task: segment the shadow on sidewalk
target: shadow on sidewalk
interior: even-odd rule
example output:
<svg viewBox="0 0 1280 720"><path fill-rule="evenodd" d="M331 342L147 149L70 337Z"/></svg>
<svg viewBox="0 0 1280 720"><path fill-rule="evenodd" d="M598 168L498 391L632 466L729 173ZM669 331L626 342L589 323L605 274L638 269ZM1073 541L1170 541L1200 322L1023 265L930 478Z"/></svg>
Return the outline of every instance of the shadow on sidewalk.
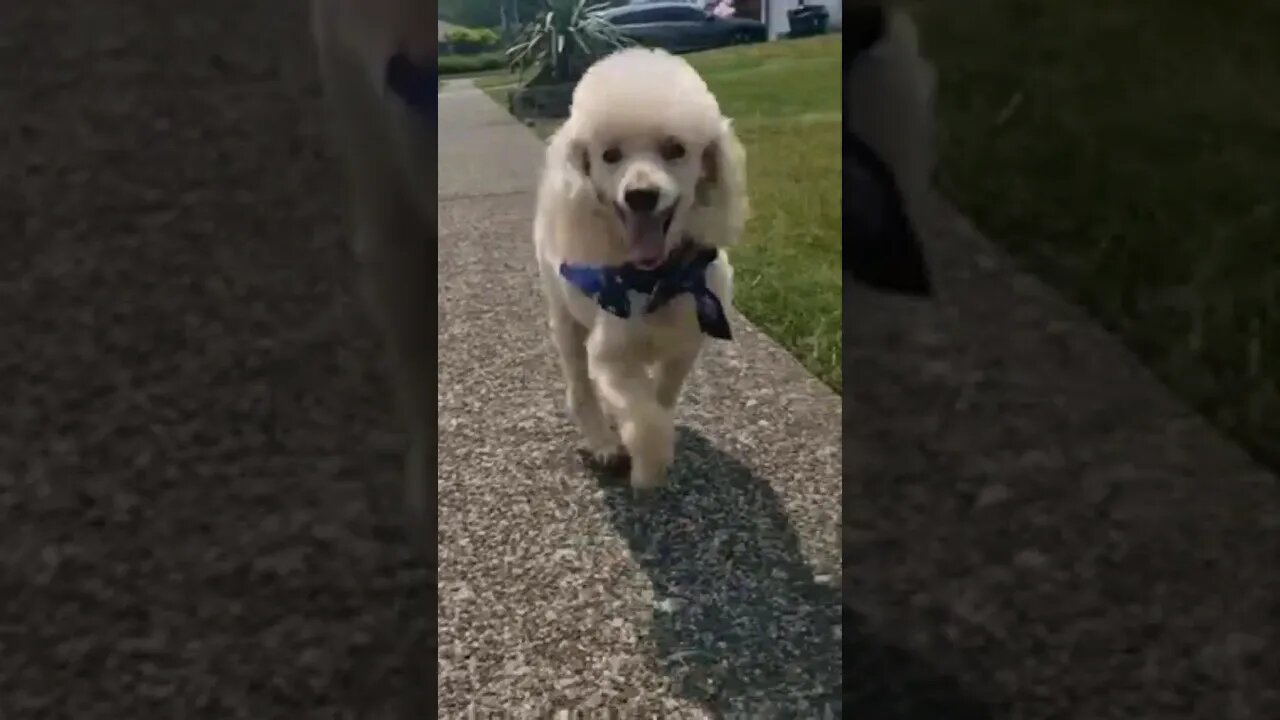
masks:
<svg viewBox="0 0 1280 720"><path fill-rule="evenodd" d="M715 716L834 718L845 716L891 719L987 718L990 714L960 693L954 682L938 678L908 653L882 645L858 633L847 610L842 614L839 591L830 580L820 582L803 558L796 535L779 500L768 483L693 430L681 428L670 489L646 501L634 501L624 479L598 473L611 520L651 579L656 601L649 639L658 667L670 681L673 693L700 703ZM841 693L842 654L857 682ZM841 648L841 623L847 644Z"/></svg>

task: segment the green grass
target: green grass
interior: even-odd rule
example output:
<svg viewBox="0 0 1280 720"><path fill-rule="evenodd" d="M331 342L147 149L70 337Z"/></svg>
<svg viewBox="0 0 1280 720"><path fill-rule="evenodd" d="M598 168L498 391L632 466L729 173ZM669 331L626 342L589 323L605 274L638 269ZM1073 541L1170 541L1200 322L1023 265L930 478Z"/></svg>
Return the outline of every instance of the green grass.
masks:
<svg viewBox="0 0 1280 720"><path fill-rule="evenodd" d="M940 70L941 188L986 232L1118 333L1167 384L1268 464L1280 466L1280 172L1280 4L1269 0L1153 0L1050 2L1039 0L970 0L966 3L921 3L917 13L925 46Z"/></svg>
<svg viewBox="0 0 1280 720"><path fill-rule="evenodd" d="M497 71L491 74L480 77L475 80L475 85L480 88L487 91L492 90L509 90L515 87L517 83L517 77L504 68L500 71ZM502 95L502 104L506 106L506 96Z"/></svg>
<svg viewBox="0 0 1280 720"><path fill-rule="evenodd" d="M840 34L810 39L790 40L718 50L688 56L720 101L723 112L731 117L747 151L749 187L753 214L742 244L731 252L735 273L735 304L749 319L794 354L813 373L837 391L842 391L841 260L841 139Z"/></svg>
<svg viewBox="0 0 1280 720"><path fill-rule="evenodd" d="M793 353L808 369L838 392L842 389L841 271L840 76L841 35L834 34L816 38L735 47L684 56L698 69L720 101L723 111L734 119L738 134L747 150L749 182L753 216L742 244L731 252L735 273L735 305L754 323ZM515 78L496 75L476 83L505 108ZM557 123L545 122L532 127L544 138L554 131Z"/></svg>

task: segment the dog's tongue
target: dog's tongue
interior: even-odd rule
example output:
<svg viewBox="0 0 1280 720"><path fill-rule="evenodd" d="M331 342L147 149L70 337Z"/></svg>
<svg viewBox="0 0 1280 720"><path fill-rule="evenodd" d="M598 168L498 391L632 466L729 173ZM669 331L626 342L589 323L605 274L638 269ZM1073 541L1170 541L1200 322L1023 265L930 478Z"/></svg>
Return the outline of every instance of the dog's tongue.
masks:
<svg viewBox="0 0 1280 720"><path fill-rule="evenodd" d="M665 258L665 233L661 217L653 214L633 215L626 221L630 243L630 261L641 268L649 269L658 266Z"/></svg>

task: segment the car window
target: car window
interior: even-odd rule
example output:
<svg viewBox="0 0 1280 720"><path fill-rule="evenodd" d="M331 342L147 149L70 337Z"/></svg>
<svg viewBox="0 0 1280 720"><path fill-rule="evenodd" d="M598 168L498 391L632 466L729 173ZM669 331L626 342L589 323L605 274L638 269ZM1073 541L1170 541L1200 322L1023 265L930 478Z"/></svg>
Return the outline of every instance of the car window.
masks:
<svg viewBox="0 0 1280 720"><path fill-rule="evenodd" d="M701 22L705 16L704 11L692 6L666 6L631 10L626 12L611 13L604 16L614 25L628 25L654 23L679 22Z"/></svg>
<svg viewBox="0 0 1280 720"><path fill-rule="evenodd" d="M706 13L698 8L690 7L673 7L664 9L665 16L662 21L671 22L699 22L704 20Z"/></svg>
<svg viewBox="0 0 1280 720"><path fill-rule="evenodd" d="M624 25L650 23L659 21L654 18L655 10L637 10L633 11L607 15L607 19L612 23L616 25Z"/></svg>
<svg viewBox="0 0 1280 720"><path fill-rule="evenodd" d="M664 23L677 22L687 22L700 20L703 14L702 12L693 8L681 7L669 7L657 8L647 11L647 16L645 22L660 22Z"/></svg>

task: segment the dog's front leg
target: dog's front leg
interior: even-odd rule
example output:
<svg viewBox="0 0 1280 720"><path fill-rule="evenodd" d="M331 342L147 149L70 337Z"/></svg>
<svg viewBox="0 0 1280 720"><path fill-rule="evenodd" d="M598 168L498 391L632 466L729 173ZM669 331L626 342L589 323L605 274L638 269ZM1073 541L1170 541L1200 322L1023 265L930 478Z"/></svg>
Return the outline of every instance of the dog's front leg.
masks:
<svg viewBox="0 0 1280 720"><path fill-rule="evenodd" d="M428 522L428 447L434 440L435 421L429 421L428 370L435 361L428 353L426 309L428 305L427 283L422 276L426 261L425 254L429 229L407 211L395 222L365 213L359 234L360 260L359 271L364 301L380 328L390 359L394 392L408 429L408 446L405 463L405 498L415 532L424 532Z"/></svg>
<svg viewBox="0 0 1280 720"><path fill-rule="evenodd" d="M700 342L687 351L664 359L656 365L654 377L656 384L656 396L659 403L669 410L674 409L684 383L696 360L700 346Z"/></svg>
<svg viewBox="0 0 1280 720"><path fill-rule="evenodd" d="M610 427L588 372L587 348L587 330L574 319L564 307L552 302L550 325L553 341L557 351L566 383L566 403L568 412L583 435L593 459L604 464L615 464L625 455L620 440Z"/></svg>
<svg viewBox="0 0 1280 720"><path fill-rule="evenodd" d="M617 420L622 441L631 458L630 485L637 490L646 490L664 486L674 453L674 425L672 411L657 401L655 385L643 366L609 346L606 334L597 330L588 340L587 351L590 374L598 386L600 395Z"/></svg>

